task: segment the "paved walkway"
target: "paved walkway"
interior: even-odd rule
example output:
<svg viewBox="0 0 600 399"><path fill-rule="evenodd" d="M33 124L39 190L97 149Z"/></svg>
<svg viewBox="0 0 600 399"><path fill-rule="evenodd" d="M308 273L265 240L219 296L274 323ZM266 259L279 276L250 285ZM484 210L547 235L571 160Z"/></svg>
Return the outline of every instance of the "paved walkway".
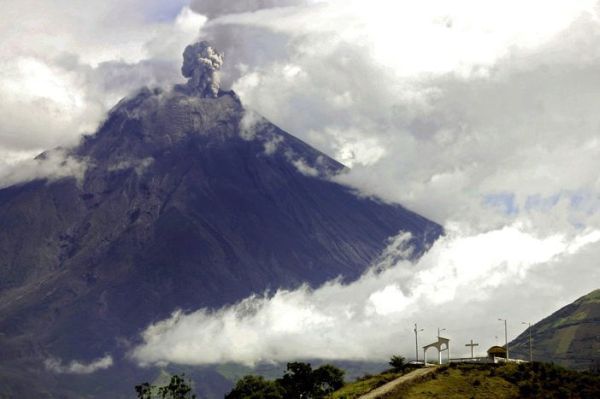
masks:
<svg viewBox="0 0 600 399"><path fill-rule="evenodd" d="M428 367L424 368L417 369L390 382L364 395L359 397L358 399L375 399L393 390L402 384L410 381L416 378L418 378L435 371L436 367Z"/></svg>

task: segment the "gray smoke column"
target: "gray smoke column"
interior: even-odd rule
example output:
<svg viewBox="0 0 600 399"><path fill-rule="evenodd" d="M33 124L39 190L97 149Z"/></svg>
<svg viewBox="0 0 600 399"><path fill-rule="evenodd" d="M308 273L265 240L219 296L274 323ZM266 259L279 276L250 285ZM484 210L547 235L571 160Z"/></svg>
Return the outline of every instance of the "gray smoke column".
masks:
<svg viewBox="0 0 600 399"><path fill-rule="evenodd" d="M192 92L203 97L217 97L219 91L220 81L218 72L223 64L224 54L217 51L206 41L202 41L194 44L188 45L183 54L183 64L181 70L183 76L189 78L187 85Z"/></svg>

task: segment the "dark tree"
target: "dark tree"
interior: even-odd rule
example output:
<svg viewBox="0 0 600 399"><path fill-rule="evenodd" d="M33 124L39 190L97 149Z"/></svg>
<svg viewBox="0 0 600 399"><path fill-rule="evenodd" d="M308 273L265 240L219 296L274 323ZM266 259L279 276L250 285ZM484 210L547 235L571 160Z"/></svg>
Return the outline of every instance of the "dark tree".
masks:
<svg viewBox="0 0 600 399"><path fill-rule="evenodd" d="M266 380L260 376L248 375L239 380L231 392L225 396L225 399L282 399L286 398L284 389L276 382Z"/></svg>
<svg viewBox="0 0 600 399"><path fill-rule="evenodd" d="M148 383L143 383L135 387L138 399L195 399L196 395L192 393L192 389L189 383L184 380L183 376L173 375L168 385L162 386L155 386Z"/></svg>
<svg viewBox="0 0 600 399"><path fill-rule="evenodd" d="M395 356L392 356L389 362L389 365L392 366L393 370L397 372L401 372L405 369L407 365L406 360L403 356L393 355Z"/></svg>
<svg viewBox="0 0 600 399"><path fill-rule="evenodd" d="M277 381L285 390L286 394L286 398L295 399L316 399L323 398L327 395L340 388L344 385L343 377L344 371L332 365L324 365L313 371L310 364L299 362L293 362L287 364L287 370L284 376Z"/></svg>
<svg viewBox="0 0 600 399"><path fill-rule="evenodd" d="M287 364L287 369L283 377L277 381L284 389L286 393L286 397L291 399L312 398L313 396L314 388L313 373L311 365L307 363L297 362L292 362Z"/></svg>
<svg viewBox="0 0 600 399"><path fill-rule="evenodd" d="M332 365L326 364L316 369L313 373L314 389L314 397L320 397L328 395L344 386L344 371Z"/></svg>
<svg viewBox="0 0 600 399"><path fill-rule="evenodd" d="M225 396L225 399L318 399L324 398L344 385L344 371L332 365L325 365L313 370L310 364L299 362L292 362L287 364L287 368L283 377L274 381L265 380L263 377L248 375L239 380L233 390Z"/></svg>

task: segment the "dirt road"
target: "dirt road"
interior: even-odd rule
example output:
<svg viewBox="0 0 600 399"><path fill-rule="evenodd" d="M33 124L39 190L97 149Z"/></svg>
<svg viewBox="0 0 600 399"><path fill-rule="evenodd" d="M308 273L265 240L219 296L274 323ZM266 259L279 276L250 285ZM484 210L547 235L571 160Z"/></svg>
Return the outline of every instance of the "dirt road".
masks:
<svg viewBox="0 0 600 399"><path fill-rule="evenodd" d="M375 399L393 390L403 383L409 382L416 378L421 377L435 371L436 367L429 367L417 369L390 382L364 395L359 397L358 399Z"/></svg>

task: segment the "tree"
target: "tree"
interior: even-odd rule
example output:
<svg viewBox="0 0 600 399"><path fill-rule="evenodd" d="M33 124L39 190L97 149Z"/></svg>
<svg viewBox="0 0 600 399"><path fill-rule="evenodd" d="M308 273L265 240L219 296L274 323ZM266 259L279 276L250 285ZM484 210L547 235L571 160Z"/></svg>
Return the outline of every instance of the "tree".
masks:
<svg viewBox="0 0 600 399"><path fill-rule="evenodd" d="M395 355L393 356L392 356L389 362L389 365L392 366L393 370L397 372L401 372L405 369L407 365L406 360L403 356Z"/></svg>
<svg viewBox="0 0 600 399"><path fill-rule="evenodd" d="M292 399L297 399L312 398L314 389L313 373L311 365L307 363L297 362L292 362L287 364L287 368L283 377L276 381L282 386L286 393L286 397Z"/></svg>
<svg viewBox="0 0 600 399"><path fill-rule="evenodd" d="M297 362L293 362L287 364L287 370L283 378L277 380L284 389L286 393L286 398L295 399L320 399L340 388L344 385L344 371L332 365L324 365L318 368L313 371L311 365L307 363Z"/></svg>
<svg viewBox="0 0 600 399"><path fill-rule="evenodd" d="M330 394L339 389L344 385L344 371L332 365L326 364L316 369L313 373L313 377L315 388L315 392L314 390L315 397L323 397Z"/></svg>
<svg viewBox="0 0 600 399"><path fill-rule="evenodd" d="M248 375L239 380L234 388L229 394L225 395L225 399L282 399L286 398L284 389L276 382L266 380L260 376Z"/></svg>
<svg viewBox="0 0 600 399"><path fill-rule="evenodd" d="M192 393L191 383L187 383L184 379L184 376L173 375L168 385L162 386L154 386L146 382L134 387L137 394L137 399L195 399L196 395Z"/></svg>
<svg viewBox="0 0 600 399"><path fill-rule="evenodd" d="M268 381L261 377L252 375L246 376L239 380L233 390L225 396L225 399L318 399L324 398L344 385L344 371L332 365L325 365L313 370L310 364L299 362L292 362L287 364L286 372L283 377L274 381Z"/></svg>

